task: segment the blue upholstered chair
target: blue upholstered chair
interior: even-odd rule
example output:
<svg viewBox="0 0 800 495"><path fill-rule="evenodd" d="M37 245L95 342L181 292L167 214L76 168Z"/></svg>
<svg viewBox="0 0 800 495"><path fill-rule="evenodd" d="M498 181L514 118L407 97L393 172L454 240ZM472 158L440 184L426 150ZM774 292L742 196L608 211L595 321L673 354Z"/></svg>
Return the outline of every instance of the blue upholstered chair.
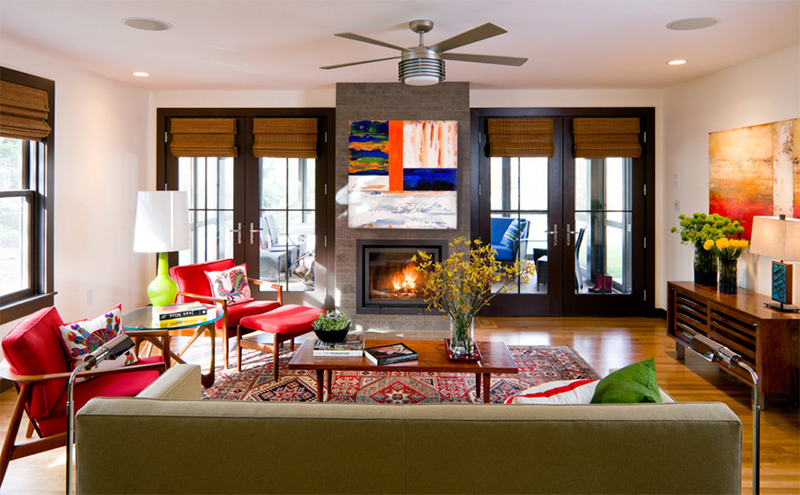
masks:
<svg viewBox="0 0 800 495"><path fill-rule="evenodd" d="M527 245L527 239L529 226L529 222L525 219L520 219L519 237L509 246L502 243L503 236L510 225L517 218L509 217L491 217L491 246L496 252L495 259L502 262L513 263L519 259L520 249L520 245Z"/></svg>

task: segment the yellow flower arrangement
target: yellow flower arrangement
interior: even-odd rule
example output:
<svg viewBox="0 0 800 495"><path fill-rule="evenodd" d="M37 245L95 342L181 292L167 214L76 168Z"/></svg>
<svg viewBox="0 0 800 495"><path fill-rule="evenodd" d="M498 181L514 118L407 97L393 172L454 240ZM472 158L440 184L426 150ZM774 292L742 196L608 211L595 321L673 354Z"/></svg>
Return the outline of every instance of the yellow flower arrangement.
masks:
<svg viewBox="0 0 800 495"><path fill-rule="evenodd" d="M704 242L703 247L706 250L715 252L719 259L729 261L733 261L737 260L744 250L749 244L748 240L744 239L728 239L727 236L719 239L713 240L709 239Z"/></svg>
<svg viewBox="0 0 800 495"><path fill-rule="evenodd" d="M495 259L495 252L490 245L483 245L480 240L470 241L461 236L449 243L451 252L443 262L433 262L431 255L421 251L413 257L417 271L425 274L426 281L424 291L428 309L434 308L443 312L445 317L450 317L454 326L459 331L452 336L453 344L462 343L470 345L468 331L476 314L497 295L508 291L512 284L519 280L525 284L534 270L533 264L523 261L518 261L513 264L505 264ZM493 291L495 284L501 285Z"/></svg>

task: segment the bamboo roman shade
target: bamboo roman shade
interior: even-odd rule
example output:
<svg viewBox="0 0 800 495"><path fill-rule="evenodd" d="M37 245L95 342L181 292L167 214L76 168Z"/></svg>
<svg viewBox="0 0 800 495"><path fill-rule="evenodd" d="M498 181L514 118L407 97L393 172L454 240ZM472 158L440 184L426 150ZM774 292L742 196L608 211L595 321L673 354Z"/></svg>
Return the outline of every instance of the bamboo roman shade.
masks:
<svg viewBox="0 0 800 495"><path fill-rule="evenodd" d="M170 145L170 151L173 156L180 157L238 157L238 151L235 144L236 126L236 119L232 118L172 118L170 132L172 139Z"/></svg>
<svg viewBox="0 0 800 495"><path fill-rule="evenodd" d="M255 118L254 123L255 140L253 150L255 157L298 158L317 158L317 118Z"/></svg>
<svg viewBox="0 0 800 495"><path fill-rule="evenodd" d="M50 110L47 91L6 81L0 81L0 137L41 141L48 137L52 129L47 122Z"/></svg>
<svg viewBox="0 0 800 495"><path fill-rule="evenodd" d="M553 135L554 131L553 119L549 118L487 118L488 128L488 155L492 157L552 157L554 153Z"/></svg>
<svg viewBox="0 0 800 495"><path fill-rule="evenodd" d="M640 127L638 118L574 118L573 123L574 147L574 157L579 158L605 158L612 157L637 158L641 156L642 149L639 141Z"/></svg>

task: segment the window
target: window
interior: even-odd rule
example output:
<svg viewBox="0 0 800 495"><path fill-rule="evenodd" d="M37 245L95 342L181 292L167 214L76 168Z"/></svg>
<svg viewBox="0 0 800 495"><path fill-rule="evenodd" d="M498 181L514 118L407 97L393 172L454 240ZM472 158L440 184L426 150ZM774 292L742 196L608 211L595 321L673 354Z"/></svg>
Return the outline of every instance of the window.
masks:
<svg viewBox="0 0 800 495"><path fill-rule="evenodd" d="M36 310L53 304L53 175L52 171L54 134L52 130L54 98L54 82L41 78L4 68L0 72L0 175L0 324L32 313Z"/></svg>

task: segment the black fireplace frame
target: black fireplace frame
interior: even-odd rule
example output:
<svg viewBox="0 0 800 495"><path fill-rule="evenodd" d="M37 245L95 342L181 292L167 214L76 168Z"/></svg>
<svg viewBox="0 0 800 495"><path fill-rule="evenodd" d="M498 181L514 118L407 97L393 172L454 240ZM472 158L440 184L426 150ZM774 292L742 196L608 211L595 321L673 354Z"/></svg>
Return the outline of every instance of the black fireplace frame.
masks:
<svg viewBox="0 0 800 495"><path fill-rule="evenodd" d="M427 310L427 303L423 300L388 300L372 301L367 294L369 284L367 279L369 258L367 254L375 250L393 252L416 253L419 249L432 250L440 256L435 261L445 260L448 255L448 241L432 239L357 239L356 259L356 314L406 314L410 315L433 314L439 314Z"/></svg>

